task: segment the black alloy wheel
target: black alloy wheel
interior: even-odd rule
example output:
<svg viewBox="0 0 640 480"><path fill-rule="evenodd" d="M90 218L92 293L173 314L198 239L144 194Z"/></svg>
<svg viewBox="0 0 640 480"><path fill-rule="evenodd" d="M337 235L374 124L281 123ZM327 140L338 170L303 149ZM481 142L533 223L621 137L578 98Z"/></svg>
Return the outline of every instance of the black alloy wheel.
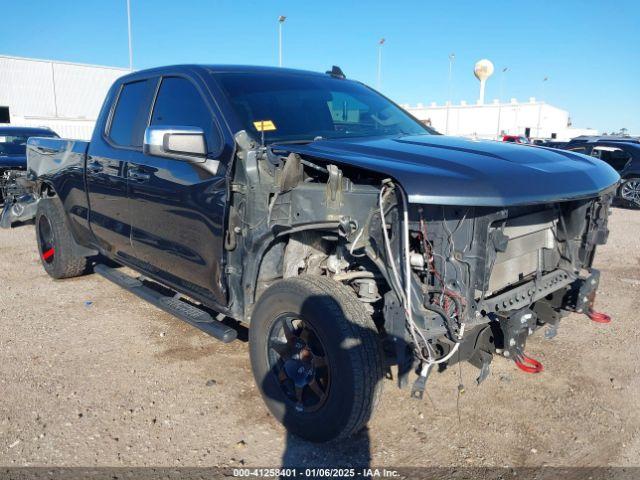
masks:
<svg viewBox="0 0 640 480"><path fill-rule="evenodd" d="M55 258L55 242L52 227L49 220L46 216L41 216L38 220L38 229L37 229L39 240L39 249L41 258L44 263L50 264L54 262Z"/></svg>
<svg viewBox="0 0 640 480"><path fill-rule="evenodd" d="M71 233L63 206L58 197L40 198L37 207L35 222L36 237L40 259L45 271L52 277L56 279L75 277L87 272L89 263L86 257L78 253L79 248Z"/></svg>
<svg viewBox="0 0 640 480"><path fill-rule="evenodd" d="M327 398L331 382L330 373L326 359L326 351L321 341L311 325L298 318L293 314L283 314L275 320L269 336L268 351L269 365L273 373L277 378L286 399L290 402L290 406L301 412L311 412L321 408Z"/></svg>
<svg viewBox="0 0 640 480"><path fill-rule="evenodd" d="M380 396L384 369L383 354L375 324L362 303L351 288L329 278L321 276L305 275L299 277L280 280L272 284L260 297L252 310L249 328L249 343L253 373L264 400L272 414L293 434L308 440L322 442L349 437L362 429L371 417Z"/></svg>

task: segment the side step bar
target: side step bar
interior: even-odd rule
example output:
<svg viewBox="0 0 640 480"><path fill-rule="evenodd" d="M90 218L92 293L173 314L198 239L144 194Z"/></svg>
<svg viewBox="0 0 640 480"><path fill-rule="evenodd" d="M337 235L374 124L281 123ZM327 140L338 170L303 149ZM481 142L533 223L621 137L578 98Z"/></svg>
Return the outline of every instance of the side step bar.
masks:
<svg viewBox="0 0 640 480"><path fill-rule="evenodd" d="M237 338L237 331L215 319L207 312L177 298L164 295L147 286L143 282L120 271L102 264L97 264L94 268L95 272L114 283L164 311L182 320L225 343L231 342Z"/></svg>

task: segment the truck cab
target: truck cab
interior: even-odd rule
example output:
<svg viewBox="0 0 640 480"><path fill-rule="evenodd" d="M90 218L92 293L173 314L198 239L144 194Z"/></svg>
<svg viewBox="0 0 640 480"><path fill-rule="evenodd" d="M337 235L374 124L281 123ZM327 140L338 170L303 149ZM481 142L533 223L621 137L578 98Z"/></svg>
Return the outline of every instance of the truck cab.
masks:
<svg viewBox="0 0 640 480"><path fill-rule="evenodd" d="M223 271L223 234L229 184L227 175L234 149L234 142L201 72L187 67L172 69L153 70L132 75L115 85L109 92L88 149L85 180L88 215L76 218L78 229L95 242L98 249L142 269L151 271L165 283L191 293L197 297L205 297L217 307L225 309L228 303ZM165 136L177 142L178 146L168 145L166 150L145 149L145 131L152 142L154 134L163 141ZM185 154L173 149L194 139L198 142L197 150Z"/></svg>

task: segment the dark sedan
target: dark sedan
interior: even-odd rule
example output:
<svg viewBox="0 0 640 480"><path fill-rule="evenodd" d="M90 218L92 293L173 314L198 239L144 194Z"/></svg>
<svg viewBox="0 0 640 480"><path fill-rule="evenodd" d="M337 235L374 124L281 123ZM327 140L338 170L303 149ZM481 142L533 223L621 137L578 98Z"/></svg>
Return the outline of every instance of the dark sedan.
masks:
<svg viewBox="0 0 640 480"><path fill-rule="evenodd" d="M626 141L618 139L613 140L599 139L591 141L576 141L575 139L562 147L558 147L564 149L598 158L604 161L614 168L620 175L622 179L621 184L618 190L618 196L623 203L629 206L640 207L640 144L635 140L628 140Z"/></svg>
<svg viewBox="0 0 640 480"><path fill-rule="evenodd" d="M6 126L0 128L0 174L3 170L12 169L26 169L26 145L29 137L59 137L56 133L49 129L44 127L37 128L25 127Z"/></svg>

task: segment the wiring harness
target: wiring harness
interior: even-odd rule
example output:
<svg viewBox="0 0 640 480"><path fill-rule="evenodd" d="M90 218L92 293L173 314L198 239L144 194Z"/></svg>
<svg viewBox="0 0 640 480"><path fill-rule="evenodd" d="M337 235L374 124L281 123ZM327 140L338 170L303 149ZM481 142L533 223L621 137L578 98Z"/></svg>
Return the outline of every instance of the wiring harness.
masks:
<svg viewBox="0 0 640 480"><path fill-rule="evenodd" d="M418 387L425 382L432 366L449 361L458 350L463 339L465 328L464 322L460 321L462 317L464 299L454 292L447 288L442 277L435 268L433 261L433 250L426 237L426 228L424 223L421 219L421 238L425 246L425 253L428 258L428 268L440 282L442 288L429 288L429 294L435 294L440 296L440 303L425 302L425 308L441 316L447 326L456 321L447 313L450 309L449 300L454 304L454 313L458 320L459 326L457 336L452 334L454 345L448 353L440 358L436 358L436 354L432 346L413 318L410 239L408 202L406 194L402 188L394 184L392 180L386 179L383 183L379 195L379 207L385 251L391 271L391 285L402 305L405 313L407 328L412 338L416 355L422 364L418 381ZM385 204L390 196L397 192L402 204L402 219L401 223L402 239L402 275L393 255L386 217Z"/></svg>

